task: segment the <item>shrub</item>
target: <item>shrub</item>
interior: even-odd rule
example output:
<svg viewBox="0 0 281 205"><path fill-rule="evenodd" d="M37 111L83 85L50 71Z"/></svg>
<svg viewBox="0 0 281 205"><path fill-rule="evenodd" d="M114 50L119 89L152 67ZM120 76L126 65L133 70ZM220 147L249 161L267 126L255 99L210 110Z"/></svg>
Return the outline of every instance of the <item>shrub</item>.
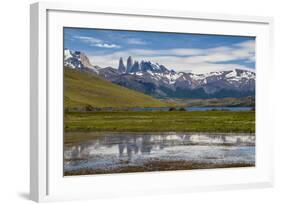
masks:
<svg viewBox="0 0 281 205"><path fill-rule="evenodd" d="M94 109L94 107L90 105L86 105L85 107L85 111L93 111Z"/></svg>
<svg viewBox="0 0 281 205"><path fill-rule="evenodd" d="M180 110L178 111L185 111L187 110L183 107L182 107L178 109Z"/></svg>
<svg viewBox="0 0 281 205"><path fill-rule="evenodd" d="M170 106L169 111L175 111L178 110L174 107L171 107Z"/></svg>

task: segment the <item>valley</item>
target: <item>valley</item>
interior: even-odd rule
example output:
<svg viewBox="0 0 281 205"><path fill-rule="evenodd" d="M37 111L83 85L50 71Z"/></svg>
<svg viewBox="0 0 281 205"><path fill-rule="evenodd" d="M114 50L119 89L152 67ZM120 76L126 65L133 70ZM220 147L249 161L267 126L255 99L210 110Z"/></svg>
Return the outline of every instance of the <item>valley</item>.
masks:
<svg viewBox="0 0 281 205"><path fill-rule="evenodd" d="M256 113L255 96L256 92L255 53L255 37L237 36L158 32L146 31L133 31L86 28L64 28L63 99L64 103L63 126L63 160L64 176L139 172L162 171L240 167L254 167L256 163Z"/></svg>

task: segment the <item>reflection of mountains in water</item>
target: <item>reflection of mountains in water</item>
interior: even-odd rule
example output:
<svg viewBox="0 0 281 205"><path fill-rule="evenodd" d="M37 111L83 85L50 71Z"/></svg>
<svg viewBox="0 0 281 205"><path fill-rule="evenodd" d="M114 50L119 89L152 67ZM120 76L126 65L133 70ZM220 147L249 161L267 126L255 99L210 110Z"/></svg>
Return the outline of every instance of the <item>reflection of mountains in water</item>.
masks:
<svg viewBox="0 0 281 205"><path fill-rule="evenodd" d="M169 147L176 146L191 146L193 145L210 146L214 145L219 146L255 146L255 136L251 135L233 135L211 134L163 134L159 135L155 134L138 134L134 133L132 134L128 133L120 134L111 133L103 137L83 143L75 145L71 147L66 147L64 155L66 159L74 158L79 159L89 159L87 158L103 154L104 155L112 154L117 155L120 157L131 157L132 155L143 154L149 154L154 151L161 150Z"/></svg>

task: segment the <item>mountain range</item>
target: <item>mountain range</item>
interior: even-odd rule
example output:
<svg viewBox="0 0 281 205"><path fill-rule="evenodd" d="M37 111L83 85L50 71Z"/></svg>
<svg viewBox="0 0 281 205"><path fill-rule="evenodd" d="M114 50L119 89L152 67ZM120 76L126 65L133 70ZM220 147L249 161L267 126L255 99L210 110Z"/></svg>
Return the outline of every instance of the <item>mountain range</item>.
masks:
<svg viewBox="0 0 281 205"><path fill-rule="evenodd" d="M86 54L82 52L65 49L64 54L64 66L71 68L90 72L116 84L159 98L212 98L235 97L255 96L255 82L256 74L252 71L237 69L213 72L202 74L197 74L189 72L177 72L157 63L143 60L139 61L133 61L133 57L129 56L125 64L123 58L121 57L117 68L109 67L101 68L97 65L93 66L90 62Z"/></svg>

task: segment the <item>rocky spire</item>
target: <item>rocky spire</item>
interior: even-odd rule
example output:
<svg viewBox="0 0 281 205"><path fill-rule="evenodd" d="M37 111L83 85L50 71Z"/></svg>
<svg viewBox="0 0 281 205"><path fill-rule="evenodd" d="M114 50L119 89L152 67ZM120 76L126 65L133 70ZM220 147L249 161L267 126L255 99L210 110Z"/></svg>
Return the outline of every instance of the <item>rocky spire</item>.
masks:
<svg viewBox="0 0 281 205"><path fill-rule="evenodd" d="M132 64L133 66L133 61L131 56L129 56L127 60L127 71L126 69L127 73L131 72Z"/></svg>
<svg viewBox="0 0 281 205"><path fill-rule="evenodd" d="M136 72L140 71L140 66L138 61L134 61L134 63L132 67L131 68L131 72Z"/></svg>
<svg viewBox="0 0 281 205"><path fill-rule="evenodd" d="M126 68L123 61L122 56L119 61L118 71L121 73L122 73L126 72Z"/></svg>

